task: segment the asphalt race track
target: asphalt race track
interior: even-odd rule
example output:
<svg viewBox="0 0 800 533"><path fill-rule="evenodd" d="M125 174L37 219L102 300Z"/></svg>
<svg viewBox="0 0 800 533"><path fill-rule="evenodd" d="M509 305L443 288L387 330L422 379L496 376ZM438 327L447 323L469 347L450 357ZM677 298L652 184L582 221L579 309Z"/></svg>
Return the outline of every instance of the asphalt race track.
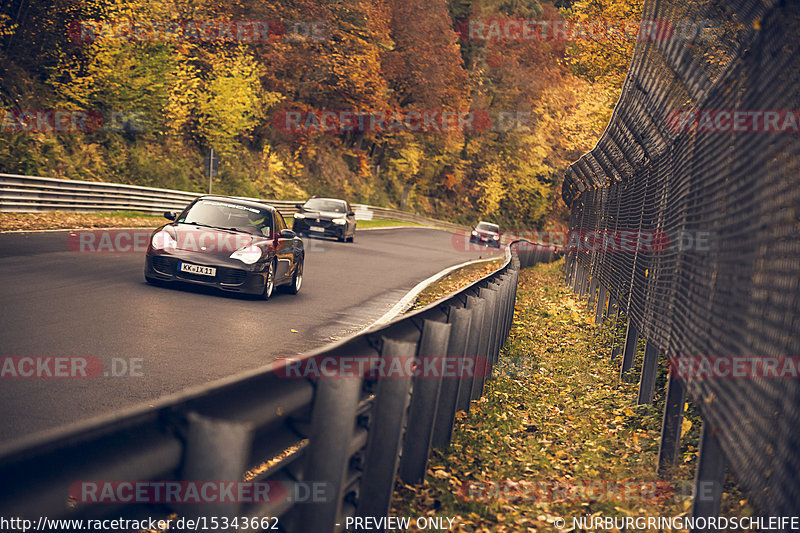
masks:
<svg viewBox="0 0 800 533"><path fill-rule="evenodd" d="M0 235L0 356L81 356L103 360L96 378L14 377L5 373L0 380L0 444L5 445L24 436L153 400L179 390L266 365L277 356L298 354L363 328L385 313L415 284L451 265L489 255L488 250L466 251L461 238L443 231L423 228L359 231L355 244L306 238L306 259L303 287L297 296L279 292L268 302L195 287L175 289L149 286L143 281L143 253L88 253L71 250L67 245L69 232L13 233Z"/></svg>

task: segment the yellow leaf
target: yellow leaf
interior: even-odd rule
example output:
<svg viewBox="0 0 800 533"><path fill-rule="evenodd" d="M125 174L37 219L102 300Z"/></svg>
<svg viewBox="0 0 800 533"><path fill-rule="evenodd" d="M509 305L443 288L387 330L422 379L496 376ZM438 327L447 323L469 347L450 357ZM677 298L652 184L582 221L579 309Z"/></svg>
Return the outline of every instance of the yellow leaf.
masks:
<svg viewBox="0 0 800 533"><path fill-rule="evenodd" d="M691 429L692 425L692 422L684 417L682 424L681 431L681 438L683 438L687 432Z"/></svg>

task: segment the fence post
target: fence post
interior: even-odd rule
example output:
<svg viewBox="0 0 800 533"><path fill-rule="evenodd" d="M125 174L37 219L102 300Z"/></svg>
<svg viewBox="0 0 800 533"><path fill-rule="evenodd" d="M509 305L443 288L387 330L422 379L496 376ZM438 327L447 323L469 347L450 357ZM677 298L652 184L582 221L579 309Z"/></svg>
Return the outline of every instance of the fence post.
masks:
<svg viewBox="0 0 800 533"><path fill-rule="evenodd" d="M426 467L432 438L434 422L437 416L436 409L438 405L442 378L439 372L446 368L444 358L447 354L451 325L446 323L425 319L418 354L418 363L423 366L413 381L413 389L408 416L408 426L405 434L400 465L400 477L407 484L417 484L424 480ZM425 365L426 359L434 362L437 376L429 375Z"/></svg>
<svg viewBox="0 0 800 533"><path fill-rule="evenodd" d="M574 261L573 270L573 293L577 295L579 293L581 282L581 273L582 269L579 265L577 257L577 251L576 256L573 261Z"/></svg>
<svg viewBox="0 0 800 533"><path fill-rule="evenodd" d="M576 283L576 293L579 298L583 298L585 291L585 285L587 273L583 266L579 264L578 269L578 273Z"/></svg>
<svg viewBox="0 0 800 533"><path fill-rule="evenodd" d="M658 474L663 477L676 462L680 448L680 440L682 429L682 424L686 398L686 389L682 381L670 365L667 387L667 393L665 401L658 459Z"/></svg>
<svg viewBox="0 0 800 533"><path fill-rule="evenodd" d="M619 315L619 307L617 299L613 295L610 290L608 293L608 306L607 311L605 315L607 317L615 317Z"/></svg>
<svg viewBox="0 0 800 533"><path fill-rule="evenodd" d="M323 502L312 501L298 503L298 512L293 513L298 531L327 531L339 519L346 482L346 477L350 458L348 454L356 423L356 413L362 389L362 378L323 378L317 380L309 434L309 443L305 451L305 463L304 470L307 481L324 483L326 497Z"/></svg>
<svg viewBox="0 0 800 533"><path fill-rule="evenodd" d="M606 288L603 284L599 284L599 290L597 307L595 315L595 324L601 324L603 321L603 317L606 311L606 300L607 292Z"/></svg>
<svg viewBox="0 0 800 533"><path fill-rule="evenodd" d="M657 350L651 341L646 341L644 357L638 392L637 404L639 405L652 403L654 393L659 355Z"/></svg>
<svg viewBox="0 0 800 533"><path fill-rule="evenodd" d="M365 463L357 511L357 516L387 516L390 511L391 502L401 449L410 393L411 376L379 378L371 420ZM402 361L416 355L416 343L392 340L384 337L381 355L386 361L387 367L392 360Z"/></svg>
<svg viewBox="0 0 800 533"><path fill-rule="evenodd" d="M471 369L468 374L474 374L474 359L472 365L468 365L465 357L468 343L472 314L471 309L451 307L448 314L448 322L451 326L447 357L461 358L465 365L458 365L458 378L444 378L441 387L432 440L432 446L441 449L449 445L451 439L454 420L461 389L472 383L466 377L467 371L462 369Z"/></svg>
<svg viewBox="0 0 800 533"><path fill-rule="evenodd" d="M721 448L712 427L704 420L701 438L692 507L692 516L696 518L703 517L715 517L719 515L725 469L725 461ZM694 528L692 533L706 530Z"/></svg>
<svg viewBox="0 0 800 533"><path fill-rule="evenodd" d="M625 375L632 367L638 343L639 334L631 319L628 320L625 343L620 373L620 379L624 379Z"/></svg>
<svg viewBox="0 0 800 533"><path fill-rule="evenodd" d="M597 294L597 289L598 281L596 276L592 276L590 281L588 290L589 294L587 304L587 311L591 311L594 307L595 301Z"/></svg>

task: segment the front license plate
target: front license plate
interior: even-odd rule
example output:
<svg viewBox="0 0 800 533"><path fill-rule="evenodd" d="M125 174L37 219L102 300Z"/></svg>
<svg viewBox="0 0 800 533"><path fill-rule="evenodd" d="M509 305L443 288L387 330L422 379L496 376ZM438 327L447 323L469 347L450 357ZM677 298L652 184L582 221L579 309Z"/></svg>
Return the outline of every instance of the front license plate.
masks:
<svg viewBox="0 0 800 533"><path fill-rule="evenodd" d="M180 263L180 271L199 275L214 277L216 273L216 269L213 267L204 266L185 263Z"/></svg>
<svg viewBox="0 0 800 533"><path fill-rule="evenodd" d="M323 232L326 230L322 227L314 226L310 226L310 231L319 232Z"/></svg>

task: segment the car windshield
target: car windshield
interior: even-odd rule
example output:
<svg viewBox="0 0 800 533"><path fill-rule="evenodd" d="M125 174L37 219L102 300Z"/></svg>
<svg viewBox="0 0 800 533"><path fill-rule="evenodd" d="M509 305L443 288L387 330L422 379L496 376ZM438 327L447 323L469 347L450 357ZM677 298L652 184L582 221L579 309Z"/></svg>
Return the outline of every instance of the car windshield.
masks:
<svg viewBox="0 0 800 533"><path fill-rule="evenodd" d="M479 222L477 226L476 227L477 230L487 231L492 232L499 233L499 228L500 227L495 224L488 223L484 222Z"/></svg>
<svg viewBox="0 0 800 533"><path fill-rule="evenodd" d="M190 209L178 222L236 230L254 234L269 235L271 231L272 215L270 211L250 206L219 200L199 200Z"/></svg>
<svg viewBox="0 0 800 533"><path fill-rule="evenodd" d="M305 210L316 211L324 211L340 213L345 213L345 205L343 201L339 200L314 198L307 201L304 206Z"/></svg>

